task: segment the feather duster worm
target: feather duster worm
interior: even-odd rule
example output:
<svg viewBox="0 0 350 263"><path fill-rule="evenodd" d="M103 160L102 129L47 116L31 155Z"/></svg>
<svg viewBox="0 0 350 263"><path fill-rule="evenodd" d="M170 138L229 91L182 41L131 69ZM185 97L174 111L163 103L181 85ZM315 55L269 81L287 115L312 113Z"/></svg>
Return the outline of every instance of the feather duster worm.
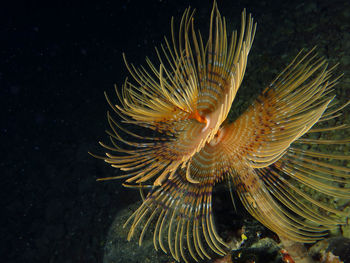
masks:
<svg viewBox="0 0 350 263"><path fill-rule="evenodd" d="M250 15L243 11L240 35L235 31L228 37L225 21L215 3L211 14L208 41L204 45L201 34L195 32L192 12L187 8L180 23L179 36L175 36L174 23L172 19L172 39L161 46L161 52L156 49L160 64L158 68L147 58L148 69L135 67L126 63L134 82L126 80L120 92L115 88L120 103L115 105L106 97L109 104L121 120L122 125L108 114L108 120L112 130L109 134L113 146L101 145L110 151L103 160L126 173L121 176L102 179L127 178L124 185L153 186L142 204L125 223L130 226L128 241L138 232L140 245L149 226L154 226L153 237L154 247L172 255L177 260L189 261L189 255L196 261L210 257L210 250L220 255L226 254L227 244L221 239L216 230L212 213L212 191L216 183L224 180L232 186L251 215L280 236L299 242L313 242L323 237L327 231L342 223L341 217L347 215L315 197L306 188L317 191L322 195L350 199L350 169L342 165L338 160L349 160L349 156L333 153L322 153L318 146L325 144L330 146L349 143L349 139L334 140L316 139L307 135L312 133L319 134L347 128L347 125L329 126L323 124L339 116L341 111L346 105L338 106L331 94L333 86L337 83L338 77L332 78L333 68L329 68L325 60L317 57L313 49L309 52L302 51L235 122L224 124L245 72L248 56L255 35L256 25ZM142 129L153 130L154 137L146 137Z"/></svg>

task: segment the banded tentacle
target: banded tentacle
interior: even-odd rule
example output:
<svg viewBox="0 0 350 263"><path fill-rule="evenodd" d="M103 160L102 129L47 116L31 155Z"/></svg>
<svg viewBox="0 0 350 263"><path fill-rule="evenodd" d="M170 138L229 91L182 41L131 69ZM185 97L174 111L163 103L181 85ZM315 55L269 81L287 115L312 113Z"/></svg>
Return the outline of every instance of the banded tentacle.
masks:
<svg viewBox="0 0 350 263"><path fill-rule="evenodd" d="M226 245L219 236L215 228L212 209L212 191L214 184L212 176L203 180L199 183L194 184L189 182L186 178L186 171L180 168L172 179L168 179L160 186L154 188L148 195L142 204L133 214L128 220L125 225L131 224L130 230L128 236L128 241L138 232L140 245L149 226L153 225L153 238L154 246L156 250L160 249L167 253L169 252L177 261L183 260L189 263L189 255L196 261L206 258L210 259L213 251L220 255L225 255L225 251Z"/></svg>
<svg viewBox="0 0 350 263"><path fill-rule="evenodd" d="M252 168L262 168L271 165L284 155L285 152L291 144L311 129L314 124L318 122L324 112L335 96L329 95L331 88L335 85L338 78L330 80L332 69L327 68L326 61L318 58L310 51L303 55L300 53L294 60L271 84L243 114L238 119L228 126L223 128L223 138L232 150L232 154L243 155Z"/></svg>
<svg viewBox="0 0 350 263"><path fill-rule="evenodd" d="M333 68L328 69L325 60L317 58L311 51L303 55L299 54L296 58L272 83L247 111L242 114L235 122L223 127L211 143L217 147L217 154L224 155L223 166L231 169L231 176L238 194L244 205L253 216L269 228L279 235L298 242L313 242L325 235L327 231L342 223L346 214L339 209L328 204L325 200L332 198L341 198L350 199L350 169L344 165L350 158L345 152L334 153L334 146L349 143L349 138L334 140L330 138L324 139L329 132L348 128L347 124L339 124L335 126L326 126L327 122L337 117L341 116L340 111L346 107L349 102L338 107L330 91L339 78L331 78ZM319 146L327 144L331 153L322 153ZM317 191L318 199L313 193Z"/></svg>
<svg viewBox="0 0 350 263"><path fill-rule="evenodd" d="M211 15L209 37L207 44L203 44L201 35L195 32L193 19L193 15L188 8L181 19L178 41L176 39L172 22L172 47L167 40L166 45L162 47L165 59L157 52L161 65L159 70L147 59L150 69L150 73L142 66L139 70L132 65L127 64L129 70L137 85L126 80L121 93L115 88L120 104L115 105L107 98L110 105L124 123L135 127L127 128L123 127L108 114L108 119L113 132L109 132L113 146L101 145L114 153L107 153L104 159L113 166L127 172L127 183L143 183L155 178L154 185L160 185L168 177L173 178L174 174L178 168L189 169L192 157L213 139L229 111L233 100L242 81L256 28L250 15L247 18L245 10L242 14L242 26L240 36L235 31L229 41L227 36L225 20L220 14L215 3ZM148 128L155 131L155 137L148 137L134 131L141 128ZM193 183L199 183L190 177L186 178ZM164 68L166 63L169 69Z"/></svg>

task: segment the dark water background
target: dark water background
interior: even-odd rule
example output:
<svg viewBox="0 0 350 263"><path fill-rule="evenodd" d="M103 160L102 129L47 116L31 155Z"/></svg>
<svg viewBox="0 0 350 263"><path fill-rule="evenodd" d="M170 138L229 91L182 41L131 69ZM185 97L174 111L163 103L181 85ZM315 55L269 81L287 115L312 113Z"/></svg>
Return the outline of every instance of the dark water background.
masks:
<svg viewBox="0 0 350 263"><path fill-rule="evenodd" d="M96 178L115 175L117 171L88 155L88 151L101 152L97 140L108 141L104 131L107 127L106 112L108 108L102 91L112 93L114 83L121 85L127 74L122 58L122 52L126 53L129 61L138 65L144 62L145 56L155 57L154 46L159 46L164 35L170 35L170 19L173 15L178 22L184 10L189 4L197 9L196 20L201 32L206 32L213 1L130 0L126 1L48 1L2 2L0 9L0 51L1 159L0 163L1 179L1 231L0 262L102 262L103 247L106 234L118 210L140 198L133 191L122 189L119 181L96 182ZM347 1L240 1L218 0L220 10L235 28L240 28L240 13L245 6L259 24L248 67L246 84L255 82L257 92L288 62L286 56L294 56L299 48L312 48L316 43L329 58L342 63L342 72L349 70L349 41L350 9ZM344 96L349 95L349 73L343 83L347 88ZM256 94L253 87L245 90L249 93Z"/></svg>

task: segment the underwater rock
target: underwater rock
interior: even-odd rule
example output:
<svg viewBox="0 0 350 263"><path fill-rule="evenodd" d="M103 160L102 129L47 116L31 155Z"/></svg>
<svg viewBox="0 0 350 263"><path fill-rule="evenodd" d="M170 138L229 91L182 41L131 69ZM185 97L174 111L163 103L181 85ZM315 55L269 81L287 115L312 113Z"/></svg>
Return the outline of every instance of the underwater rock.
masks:
<svg viewBox="0 0 350 263"><path fill-rule="evenodd" d="M127 241L127 237L129 229L128 227L122 228L126 221L131 215L134 210L141 204L138 202L124 209L119 211L115 218L115 219L108 232L104 249L103 263L140 263L138 262L147 263L170 262L171 257L161 252L155 250L153 246L153 238L145 238L141 246L138 245L138 239L133 239L129 242Z"/></svg>
<svg viewBox="0 0 350 263"><path fill-rule="evenodd" d="M349 263L350 261L350 239L342 237L332 237L334 238L329 238L318 242L310 248L309 252L312 257L318 262L327 263L336 263L340 262Z"/></svg>
<svg viewBox="0 0 350 263"><path fill-rule="evenodd" d="M244 247L241 250L235 251L232 254L233 262L238 263L250 263L254 262L275 263L282 263L282 256L280 252L281 248L277 242L272 239L267 237L268 238L263 238L252 244L250 246Z"/></svg>

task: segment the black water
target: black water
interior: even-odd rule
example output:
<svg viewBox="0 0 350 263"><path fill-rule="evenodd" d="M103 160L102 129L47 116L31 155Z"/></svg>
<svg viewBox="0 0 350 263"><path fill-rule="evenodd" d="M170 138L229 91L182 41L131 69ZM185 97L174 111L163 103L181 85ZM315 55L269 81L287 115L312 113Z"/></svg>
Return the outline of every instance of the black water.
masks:
<svg viewBox="0 0 350 263"><path fill-rule="evenodd" d="M108 108L103 95L104 90L112 94L114 84L122 84L127 74L122 58L122 52L126 53L129 61L137 65L144 62L144 56L155 57L154 46L159 46L164 36L170 34L170 19L173 15L178 21L189 2L198 9L196 17L199 27L205 32L213 1L172 1L168 0L130 1L47 1L3 2L0 7L0 51L1 159L0 163L1 179L1 242L1 262L102 262L103 244L106 233L118 210L139 198L132 191L122 189L119 181L105 182L96 182L96 178L116 174L115 170L88 155L88 151L99 152L98 140L108 141L104 131L107 127L106 112ZM263 33L273 31L279 22L284 26L284 15L295 24L301 18L305 23L305 17L292 16L292 12L303 15L304 1L285 3L278 1L226 1L218 1L221 13L232 16L231 21L238 27L241 11L246 6L259 23L265 20L270 22L270 29L259 25ZM317 24L318 12L329 12L340 9L346 1L330 4L320 1L309 1L305 3L312 15L310 23ZM274 40L274 48L269 51L271 61L276 60L270 55L289 51L290 43L281 36L281 41ZM268 42L261 33L256 45L261 46ZM291 30L298 28L291 24ZM316 41L310 41L311 48Z"/></svg>

